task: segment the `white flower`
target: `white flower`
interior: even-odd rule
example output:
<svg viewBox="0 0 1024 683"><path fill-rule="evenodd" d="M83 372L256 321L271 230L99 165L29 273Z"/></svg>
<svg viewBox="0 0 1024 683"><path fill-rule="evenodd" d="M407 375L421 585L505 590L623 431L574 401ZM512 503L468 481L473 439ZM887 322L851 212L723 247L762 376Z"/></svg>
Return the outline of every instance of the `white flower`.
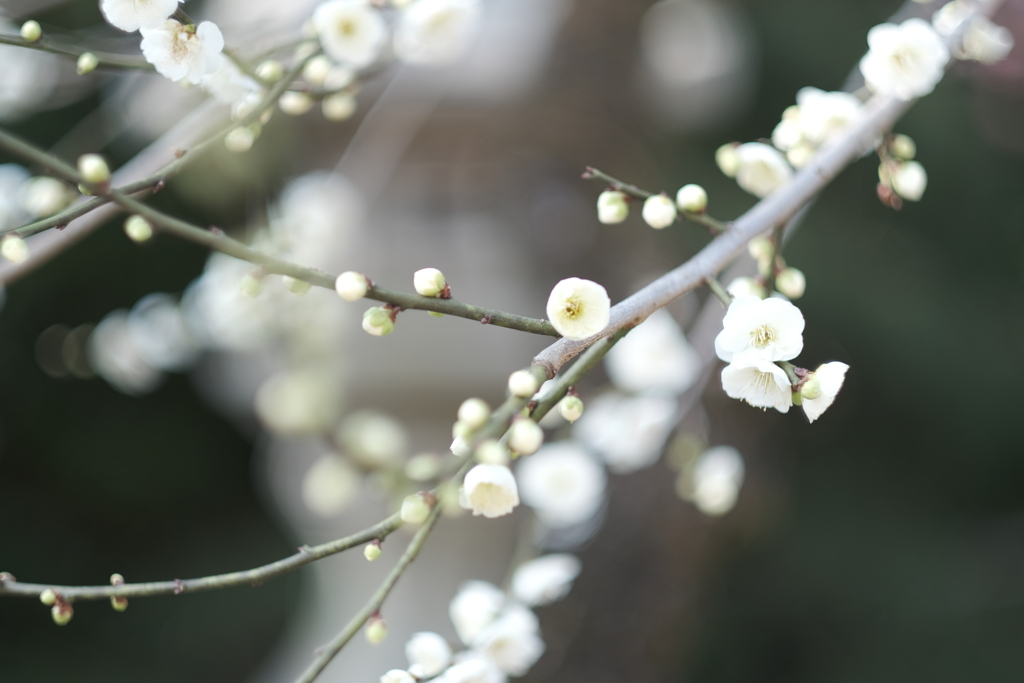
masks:
<svg viewBox="0 0 1024 683"><path fill-rule="evenodd" d="M183 25L174 20L167 20L157 28L141 28L142 39L141 49L146 61L153 64L158 73L173 81L185 80L194 84L200 83L205 76L214 72L220 65L219 56L224 46L223 36L219 28L211 22L203 22L192 32L187 31Z"/></svg>
<svg viewBox="0 0 1024 683"><path fill-rule="evenodd" d="M699 457L692 473L693 490L692 495L693 501L702 512L711 516L718 516L724 514L733 508L744 479L745 469L743 458L737 449L728 446L719 446L708 450Z"/></svg>
<svg viewBox="0 0 1024 683"><path fill-rule="evenodd" d="M470 653L470 656L463 659L449 668L440 676L431 683L506 683L508 677L489 660L474 653Z"/></svg>
<svg viewBox="0 0 1024 683"><path fill-rule="evenodd" d="M662 396L645 396L627 397L611 392L596 398L576 425L575 436L589 447L600 454L613 472L620 473L632 472L652 464L659 458L667 438L677 419L677 404L674 398Z"/></svg>
<svg viewBox="0 0 1024 683"><path fill-rule="evenodd" d="M849 365L839 362L831 362L822 365L812 374L802 388L803 408L810 422L814 421L824 413L832 404L843 385Z"/></svg>
<svg viewBox="0 0 1024 683"><path fill-rule="evenodd" d="M515 477L506 466L481 464L472 468L465 477L459 503L462 507L473 511L474 516L482 515L488 518L494 518L510 514L520 501Z"/></svg>
<svg viewBox="0 0 1024 683"><path fill-rule="evenodd" d="M610 300L604 287L594 282L578 278L568 278L557 283L550 294L546 309L547 315L555 329L565 338L573 340L585 339L601 331L607 326L610 316Z"/></svg>
<svg viewBox="0 0 1024 683"><path fill-rule="evenodd" d="M20 189L21 207L31 215L37 218L42 218L54 215L66 207L73 197L69 187L61 181L47 176L39 176L27 181Z"/></svg>
<svg viewBox="0 0 1024 683"><path fill-rule="evenodd" d="M180 0L100 0L100 10L106 20L115 27L128 32L133 32L142 28L149 29L158 27L170 17L177 10Z"/></svg>
<svg viewBox="0 0 1024 683"><path fill-rule="evenodd" d="M318 434L330 428L336 419L341 403L337 385L331 378L316 370L305 369L282 371L274 374L264 381L256 393L254 403L255 412L265 427L271 432L286 435L309 435Z"/></svg>
<svg viewBox="0 0 1024 683"><path fill-rule="evenodd" d="M680 327L666 310L660 308L615 345L605 357L605 367L613 384L622 391L677 395L687 390L696 380L702 371L703 361L686 339Z"/></svg>
<svg viewBox="0 0 1024 683"><path fill-rule="evenodd" d="M418 678L427 678L435 676L440 673L449 665L452 655L451 649L447 641L437 633L431 632L420 632L414 634L407 643L405 647L405 653L410 665L408 671Z"/></svg>
<svg viewBox="0 0 1024 683"><path fill-rule="evenodd" d="M404 429L398 421L384 414L371 411L360 411L351 414L344 419L335 435L335 439L345 452L363 466L372 468L396 466L400 464L407 449L407 437Z"/></svg>
<svg viewBox="0 0 1024 683"><path fill-rule="evenodd" d="M789 118L783 118L773 131L771 138L773 145L778 149L782 151L787 151L799 145L803 140L803 136L799 124L795 119Z"/></svg>
<svg viewBox="0 0 1024 683"><path fill-rule="evenodd" d="M777 361L794 359L803 348L802 332L805 324L803 316L799 309L787 301L772 298L763 300L753 296L734 298L723 320L723 329L716 338L715 347L718 357L727 362L736 362L748 359L753 360Z"/></svg>
<svg viewBox="0 0 1024 683"><path fill-rule="evenodd" d="M552 528L568 527L588 520L602 505L606 483L606 475L603 468L581 447L571 442L560 442L545 447L519 464L516 474L523 502L533 508L542 522Z"/></svg>
<svg viewBox="0 0 1024 683"><path fill-rule="evenodd" d="M539 624L536 615L526 607L514 604L509 606L499 618L481 630L473 644L474 649L492 662L504 672L513 676L523 676L544 653L545 645L539 634Z"/></svg>
<svg viewBox="0 0 1024 683"><path fill-rule="evenodd" d="M779 151L770 146L760 143L745 143L736 148L737 165L736 180L741 188L758 197L765 197L789 182L793 173L792 169Z"/></svg>
<svg viewBox="0 0 1024 683"><path fill-rule="evenodd" d="M335 455L327 455L318 460L307 472L303 479L301 490L302 499L306 506L313 514L323 517L332 517L342 512L352 502L358 491L361 480L359 472L345 460Z"/></svg>
<svg viewBox="0 0 1024 683"><path fill-rule="evenodd" d="M473 643L480 631L495 620L505 605L505 594L493 584L481 581L470 581L463 584L449 606L449 615L459 637L467 645Z"/></svg>
<svg viewBox="0 0 1024 683"><path fill-rule="evenodd" d="M906 100L929 94L944 75L944 69L949 59L949 52L943 40L929 23L919 18L910 18L900 25L884 24L873 27L868 34L869 51L860 61L860 68L868 86L876 92Z"/></svg>
<svg viewBox="0 0 1024 683"><path fill-rule="evenodd" d="M799 113L795 120L803 139L817 147L830 142L863 116L863 105L856 96L845 92L827 92L811 87L805 87L797 93Z"/></svg>
<svg viewBox="0 0 1024 683"><path fill-rule="evenodd" d="M977 16L972 21L964 35L962 43L964 55L968 58L989 65L994 64L1006 58L1012 50L1015 43L1013 35L1009 29L995 24L985 17Z"/></svg>
<svg viewBox="0 0 1024 683"><path fill-rule="evenodd" d="M96 326L88 340L87 351L89 364L92 369L118 391L133 396L148 394L157 388L163 378L163 373L149 365L145 362L131 338L128 327L128 315L126 311L116 310L109 314Z"/></svg>
<svg viewBox="0 0 1024 683"><path fill-rule="evenodd" d="M672 224L677 219L677 208L674 202L668 197L662 194L657 194L649 197L645 200L642 211L642 216L644 221L653 228L658 229L662 229Z"/></svg>
<svg viewBox="0 0 1024 683"><path fill-rule="evenodd" d="M780 412L787 413L792 404L792 388L786 372L771 361L755 360L746 363L732 363L722 370L723 387L729 397L742 400L755 407L774 408Z"/></svg>
<svg viewBox="0 0 1024 683"><path fill-rule="evenodd" d="M514 596L527 605L536 606L548 604L564 597L570 590L574 581L581 571L581 562L575 556L563 553L546 555L525 563L517 568L513 576L511 589Z"/></svg>
<svg viewBox="0 0 1024 683"><path fill-rule="evenodd" d="M463 56L477 34L481 16L481 4L479 0L417 0L400 14L395 32L394 46L396 55L406 62L417 64L443 64L452 62Z"/></svg>
<svg viewBox="0 0 1024 683"><path fill-rule="evenodd" d="M446 285L446 280L442 272L435 268L426 268L418 270L414 274L414 288L419 295L427 297L436 297L443 291Z"/></svg>
<svg viewBox="0 0 1024 683"><path fill-rule="evenodd" d="M380 52L388 32L386 24L380 13L365 0L329 0L318 5L314 11L312 20L321 44L328 55L334 59L357 69L368 66L376 60Z"/></svg>
<svg viewBox="0 0 1024 683"><path fill-rule="evenodd" d="M890 180L893 190L902 198L909 201L920 201L927 187L927 174L923 166L914 160L901 163L892 171Z"/></svg>
<svg viewBox="0 0 1024 683"><path fill-rule="evenodd" d="M387 672L379 678L380 683L417 683L417 678L413 676L409 671L395 669Z"/></svg>
<svg viewBox="0 0 1024 683"><path fill-rule="evenodd" d="M620 191L608 190L603 192L599 195L597 203L598 221L604 224L618 224L625 220L628 215L629 211L627 196Z"/></svg>
<svg viewBox="0 0 1024 683"><path fill-rule="evenodd" d="M509 392L514 396L525 398L531 397L537 392L539 387L537 379L528 371L524 370L514 371L509 377L508 384Z"/></svg>
<svg viewBox="0 0 1024 683"><path fill-rule="evenodd" d="M945 37L950 37L959 27L961 23L972 12L969 3L955 0L945 4L933 14L932 23L936 31L941 35Z"/></svg>

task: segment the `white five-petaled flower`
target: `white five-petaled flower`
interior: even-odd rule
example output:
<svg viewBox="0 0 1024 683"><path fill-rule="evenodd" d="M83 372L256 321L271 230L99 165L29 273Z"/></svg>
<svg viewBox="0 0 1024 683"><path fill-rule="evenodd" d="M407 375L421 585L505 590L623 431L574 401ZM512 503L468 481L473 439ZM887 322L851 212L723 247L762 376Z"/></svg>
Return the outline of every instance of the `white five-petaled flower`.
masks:
<svg viewBox="0 0 1024 683"><path fill-rule="evenodd" d="M581 571L581 561L571 554L559 553L546 555L527 562L517 568L513 576L511 589L514 596L525 604L532 606L545 605L560 599L569 593L574 581Z"/></svg>
<svg viewBox="0 0 1024 683"><path fill-rule="evenodd" d="M753 296L734 298L723 320L723 329L715 339L716 354L726 362L780 361L794 359L803 348L802 332L805 324L803 316L799 309L790 302L775 298L763 299Z"/></svg>
<svg viewBox="0 0 1024 683"><path fill-rule="evenodd" d="M208 75L221 66L219 58L224 46L223 36L219 28L211 22L203 22L192 32L176 20L167 20L157 28L141 29L142 38L141 49L146 60L154 66L158 73L173 81L186 80L191 83L198 84Z"/></svg>
<svg viewBox="0 0 1024 683"><path fill-rule="evenodd" d="M127 32L133 32L143 28L147 29L159 27L166 20L177 10L180 0L100 0L100 9L105 19L113 26Z"/></svg>
<svg viewBox="0 0 1024 683"><path fill-rule="evenodd" d="M744 362L732 363L724 368L722 372L723 388L729 397L742 400L755 407L766 408L774 408L780 412L787 413L792 404L792 386L785 371L772 361L753 360Z"/></svg>
<svg viewBox="0 0 1024 683"><path fill-rule="evenodd" d="M847 364L839 362L831 362L822 365L810 376L804 385L801 392L803 396L802 406L810 422L814 421L824 413L833 403L845 380L845 375L849 368Z"/></svg>
<svg viewBox="0 0 1024 683"><path fill-rule="evenodd" d="M461 58L476 37L481 17L481 0L417 0L400 14L395 32L394 46L396 55L408 63L432 65L449 63Z"/></svg>
<svg viewBox="0 0 1024 683"><path fill-rule="evenodd" d="M463 584L449 606L449 615L459 637L467 645L473 643L480 631L494 621L505 606L505 594L494 585L483 581L470 581Z"/></svg>
<svg viewBox="0 0 1024 683"><path fill-rule="evenodd" d="M314 11L312 20L323 49L331 58L355 68L362 68L374 62L379 55L387 35L387 27L382 15L365 0L329 0L318 5Z"/></svg>
<svg viewBox="0 0 1024 683"><path fill-rule="evenodd" d="M432 632L420 632L414 634L406 644L405 651L407 658L410 663L409 672L418 678L427 678L435 676L443 671L451 663L452 652L448 642L439 634Z"/></svg>
<svg viewBox="0 0 1024 683"><path fill-rule="evenodd" d="M796 94L799 112L795 120L803 139L815 147L823 145L833 140L847 128L858 120L863 115L863 105L856 96L845 92L828 92L812 87L804 87Z"/></svg>
<svg viewBox="0 0 1024 683"><path fill-rule="evenodd" d="M743 144L736 148L737 167L736 180L741 188L754 195L762 198L774 192L789 182L793 174L792 169L782 154L771 146L760 143L753 142Z"/></svg>
<svg viewBox="0 0 1024 683"><path fill-rule="evenodd" d="M256 81L241 72L233 62L222 54L218 54L211 61L213 68L199 83L200 87L222 104L233 106L246 102L251 98L261 99L262 88Z"/></svg>
<svg viewBox="0 0 1024 683"><path fill-rule="evenodd" d="M513 676L523 676L544 652L545 646L539 634L539 624L536 615L527 607L511 603L497 619L480 631L473 643L474 649L490 661L502 671Z"/></svg>
<svg viewBox="0 0 1024 683"><path fill-rule="evenodd" d="M606 485L606 475L604 469L583 448L572 442L567 441L545 446L534 455L520 462L516 474L523 502L533 508L542 522L552 528L562 528L581 523L592 517L602 504Z"/></svg>
<svg viewBox="0 0 1024 683"><path fill-rule="evenodd" d="M509 514L519 503L519 495L515 478L507 466L498 465L480 464L471 469L465 478L459 501L463 508L471 510L475 516L484 516L488 518L495 518Z"/></svg>
<svg viewBox="0 0 1024 683"><path fill-rule="evenodd" d="M610 317L610 300L604 287L594 282L578 278L568 278L557 283L550 294L546 309L548 317L555 329L564 337L571 340L581 340L592 336L606 327Z"/></svg>
<svg viewBox="0 0 1024 683"><path fill-rule="evenodd" d="M899 25L884 24L873 27L868 34L869 51L860 61L860 69L868 86L876 92L906 100L929 94L944 75L944 69L950 57L946 44L930 23L918 18L911 18Z"/></svg>

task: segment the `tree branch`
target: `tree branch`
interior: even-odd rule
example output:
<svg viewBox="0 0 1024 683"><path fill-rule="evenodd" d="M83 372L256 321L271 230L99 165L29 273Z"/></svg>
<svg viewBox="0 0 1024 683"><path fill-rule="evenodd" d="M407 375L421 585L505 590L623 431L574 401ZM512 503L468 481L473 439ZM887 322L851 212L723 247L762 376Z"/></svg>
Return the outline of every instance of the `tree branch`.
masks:
<svg viewBox="0 0 1024 683"><path fill-rule="evenodd" d="M128 70L149 71L155 71L154 67L139 56L126 55L94 50L81 47L68 45L51 40L44 36L36 41L29 41L19 36L0 34L0 44L5 44L76 58L89 51L96 56L100 67Z"/></svg>

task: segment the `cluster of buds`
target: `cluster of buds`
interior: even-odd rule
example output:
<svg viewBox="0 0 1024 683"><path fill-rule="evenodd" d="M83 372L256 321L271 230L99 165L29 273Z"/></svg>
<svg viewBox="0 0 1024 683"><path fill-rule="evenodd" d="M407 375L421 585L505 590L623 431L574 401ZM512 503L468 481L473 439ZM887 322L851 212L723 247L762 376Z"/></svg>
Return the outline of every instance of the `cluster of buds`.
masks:
<svg viewBox="0 0 1024 683"><path fill-rule="evenodd" d="M654 229L664 229L677 220L679 213L688 214L702 214L706 212L709 199L704 188L695 184L688 184L679 189L674 201L664 193L651 195L645 199L642 210L643 220ZM617 224L623 222L628 216L632 196L614 187L601 193L598 198L597 204L598 220L604 224Z"/></svg>
<svg viewBox="0 0 1024 683"><path fill-rule="evenodd" d="M67 625L72 619L74 612L72 605L61 594L56 592L51 589L45 589L39 596L41 604L51 607L51 616L55 624L62 626Z"/></svg>
<svg viewBox="0 0 1024 683"><path fill-rule="evenodd" d="M878 150L880 160L879 173L878 196L882 203L896 210L901 209L903 201L920 201L927 186L927 174L923 166L913 159L916 155L916 145L910 137L901 134L888 136Z"/></svg>
<svg viewBox="0 0 1024 683"><path fill-rule="evenodd" d="M738 278L729 284L728 291L734 296L754 295L762 299L768 297L768 284L773 283L775 290L792 300L801 298L806 290L806 279L804 273L798 269L788 266L778 249L774 239L764 236L757 236L748 243L748 252L758 265L759 277L755 280L748 278Z"/></svg>

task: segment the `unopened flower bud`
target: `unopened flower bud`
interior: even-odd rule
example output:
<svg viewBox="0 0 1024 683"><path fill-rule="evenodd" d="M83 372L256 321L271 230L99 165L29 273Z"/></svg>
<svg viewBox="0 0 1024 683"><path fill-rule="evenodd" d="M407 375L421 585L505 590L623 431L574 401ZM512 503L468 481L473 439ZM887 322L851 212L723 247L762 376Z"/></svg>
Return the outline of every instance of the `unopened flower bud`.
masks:
<svg viewBox="0 0 1024 683"><path fill-rule="evenodd" d="M487 403L481 399L477 398L470 398L463 402L458 411L458 417L459 421L464 423L472 430L478 429L486 424L490 417L490 409Z"/></svg>
<svg viewBox="0 0 1024 683"><path fill-rule="evenodd" d="M461 421L457 421L453 424L452 431L452 438L466 440L473 430L465 423Z"/></svg>
<svg viewBox="0 0 1024 683"><path fill-rule="evenodd" d="M598 198L597 203L598 220L603 224L618 224L625 220L629 213L629 207L628 198L626 194L622 192L613 190L608 190L601 193Z"/></svg>
<svg viewBox="0 0 1024 683"><path fill-rule="evenodd" d="M772 242L768 237L761 235L750 240L748 244L748 252L750 256L760 263L766 261L771 258L774 253L774 247Z"/></svg>
<svg viewBox="0 0 1024 683"><path fill-rule="evenodd" d="M128 606L128 599L124 597L120 596L111 596L110 600L111 606L115 611L119 612L123 612L127 610Z"/></svg>
<svg viewBox="0 0 1024 683"><path fill-rule="evenodd" d="M125 581L123 576L119 573L115 573L111 575L110 580L111 585L117 586L119 585L123 585Z"/></svg>
<svg viewBox="0 0 1024 683"><path fill-rule="evenodd" d="M372 562L378 559L382 553L381 545L379 541L372 541L365 546L363 553L366 560Z"/></svg>
<svg viewBox="0 0 1024 683"><path fill-rule="evenodd" d="M815 155L815 150L811 145L801 143L791 148L786 152L786 160L795 168L802 168L808 164Z"/></svg>
<svg viewBox="0 0 1024 683"><path fill-rule="evenodd" d="M133 241L137 243L141 243L150 239L153 235L153 229L151 224L144 218L138 215L133 215L128 218L124 225L124 230L127 236Z"/></svg>
<svg viewBox="0 0 1024 683"><path fill-rule="evenodd" d="M644 203L642 211L642 216L645 222L654 229L662 229L669 226L676 220L677 214L677 210L675 205L671 199L663 194L658 194L647 198Z"/></svg>
<svg viewBox="0 0 1024 683"><path fill-rule="evenodd" d="M780 293L791 299L799 299L804 295L806 287L806 282L804 274L800 270L790 267L786 267L776 276L775 287Z"/></svg>
<svg viewBox="0 0 1024 683"><path fill-rule="evenodd" d="M496 440L491 439L485 441L478 446L475 453L476 460L482 464L507 466L510 459L510 455L508 447Z"/></svg>
<svg viewBox="0 0 1024 683"><path fill-rule="evenodd" d="M364 313L362 325L364 331L374 336L385 336L391 333L394 329L394 321L392 320L390 311L382 307L372 307Z"/></svg>
<svg viewBox="0 0 1024 683"><path fill-rule="evenodd" d="M257 297L261 294L263 287L263 274L258 271L244 275L240 283L240 289L243 295L253 298Z"/></svg>
<svg viewBox="0 0 1024 683"><path fill-rule="evenodd" d="M99 65L98 56L91 52L85 52L80 55L76 63L76 70L79 75L85 75L90 73L96 69Z"/></svg>
<svg viewBox="0 0 1024 683"><path fill-rule="evenodd" d="M29 251L27 243L21 237L12 234L4 237L0 243L0 252L5 258L13 263L22 263L28 259L29 255Z"/></svg>
<svg viewBox="0 0 1024 683"><path fill-rule="evenodd" d="M252 147L257 139L257 135L254 131L259 129L259 124L253 124L253 125L238 127L231 130L225 135L224 142L226 149L231 152L238 153L243 153L249 151Z"/></svg>
<svg viewBox="0 0 1024 683"><path fill-rule="evenodd" d="M283 276L282 281L283 286L290 292L296 295L301 296L306 294L310 290L312 286L309 282L288 276Z"/></svg>
<svg viewBox="0 0 1024 683"><path fill-rule="evenodd" d="M749 296L756 296L763 299L767 297L767 292L764 286L754 279L749 277L742 276L736 278L726 287L726 291L734 297Z"/></svg>
<svg viewBox="0 0 1024 683"><path fill-rule="evenodd" d="M64 602L59 602L51 607L51 617L56 625L63 626L69 623L73 616L73 609L70 603Z"/></svg>
<svg viewBox="0 0 1024 683"><path fill-rule="evenodd" d="M346 271L339 275L336 280L335 287L337 293L344 301L353 302L366 296L369 287L369 283L366 277L362 274L351 271Z"/></svg>
<svg viewBox="0 0 1024 683"><path fill-rule="evenodd" d="M892 171L891 184L894 191L902 198L909 201L919 201L922 197L927 186L927 174L923 166L915 161L908 161L901 164Z"/></svg>
<svg viewBox="0 0 1024 683"><path fill-rule="evenodd" d="M738 143L729 143L718 148L715 155L715 159L716 163L724 175L731 178L736 176L739 168L739 158L737 152Z"/></svg>
<svg viewBox="0 0 1024 683"><path fill-rule="evenodd" d="M300 116L308 112L314 105L313 99L305 93L292 91L286 91L280 98L278 104L280 109L285 113L292 116Z"/></svg>
<svg viewBox="0 0 1024 683"><path fill-rule="evenodd" d="M270 83L276 82L282 78L284 74L284 68L282 64L275 60L266 60L257 66L255 72L258 77L265 82Z"/></svg>
<svg viewBox="0 0 1024 683"><path fill-rule="evenodd" d="M430 514L431 506L422 493L417 493L405 497L401 506L400 517L404 523L417 525L426 521Z"/></svg>
<svg viewBox="0 0 1024 683"><path fill-rule="evenodd" d="M422 296L431 297L435 297L443 291L446 285L445 277L440 271L434 268L426 268L414 272L414 287L417 293Z"/></svg>
<svg viewBox="0 0 1024 683"><path fill-rule="evenodd" d="M781 118L784 120L789 121L798 119L800 115L800 107L797 105L791 105L784 110Z"/></svg>
<svg viewBox="0 0 1024 683"><path fill-rule="evenodd" d="M357 100L352 94L341 92L325 97L322 102L321 107L324 118L331 121L343 121L352 117L357 109Z"/></svg>
<svg viewBox="0 0 1024 683"><path fill-rule="evenodd" d="M558 409L561 416L570 423L574 422L582 416L584 409L584 405L581 399L577 396L565 396L558 404Z"/></svg>
<svg viewBox="0 0 1024 683"><path fill-rule="evenodd" d="M41 592L39 598L41 603L47 606L53 606L57 601L57 597L55 592L51 589L47 588Z"/></svg>
<svg viewBox="0 0 1024 683"><path fill-rule="evenodd" d="M29 42L36 42L42 37L42 30L40 24L34 20L30 20L23 23L20 31L22 38Z"/></svg>
<svg viewBox="0 0 1024 683"><path fill-rule="evenodd" d="M111 176L109 168L103 157L97 154L85 154L80 157L78 161L78 170L82 177L87 183L94 184L100 184L108 182Z"/></svg>
<svg viewBox="0 0 1024 683"><path fill-rule="evenodd" d="M302 74L304 79L308 82L314 85L322 85L332 67L332 63L326 55L319 55L310 59L303 68Z"/></svg>
<svg viewBox="0 0 1024 683"><path fill-rule="evenodd" d="M440 471L440 460L436 454L430 453L424 453L416 455L409 459L405 466L405 473L407 477L413 481L420 482L428 481L437 477Z"/></svg>
<svg viewBox="0 0 1024 683"><path fill-rule="evenodd" d="M706 211L708 203L708 196L706 190L701 186L697 184L688 184L679 189L676 198L676 203L679 210L692 213L702 213Z"/></svg>
<svg viewBox="0 0 1024 683"><path fill-rule="evenodd" d="M893 155L903 160L908 161L912 160L916 155L916 145L912 138L906 135L898 134L892 138L890 145L890 149Z"/></svg>
<svg viewBox="0 0 1024 683"><path fill-rule="evenodd" d="M508 389L512 395L522 398L528 398L533 396L539 388L538 380L528 371L522 369L511 374L508 381Z"/></svg>
<svg viewBox="0 0 1024 683"><path fill-rule="evenodd" d="M813 400L819 398L821 395L821 384L816 374L812 373L803 384L801 387L800 392L801 397L806 400Z"/></svg>
<svg viewBox="0 0 1024 683"><path fill-rule="evenodd" d="M387 627L383 618L377 616L371 618L366 627L365 633L367 641L374 646L384 641L387 635Z"/></svg>
<svg viewBox="0 0 1024 683"><path fill-rule="evenodd" d="M521 455L531 455L537 451L543 443L544 437L543 430L531 419L517 419L511 426L508 433L508 445L511 450Z"/></svg>

